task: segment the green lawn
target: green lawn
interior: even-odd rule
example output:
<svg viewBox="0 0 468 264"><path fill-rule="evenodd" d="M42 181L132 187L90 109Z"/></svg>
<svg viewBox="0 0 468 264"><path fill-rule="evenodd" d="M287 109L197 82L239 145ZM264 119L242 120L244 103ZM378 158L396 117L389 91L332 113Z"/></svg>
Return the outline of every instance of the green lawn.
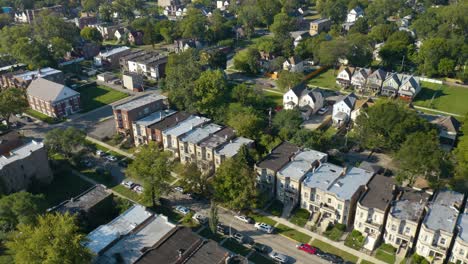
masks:
<svg viewBox="0 0 468 264"><path fill-rule="evenodd" d="M347 237L345 241L345 245L352 248L356 250L360 250L363 246L365 239L359 231L355 230L353 230Z"/></svg>
<svg viewBox="0 0 468 264"><path fill-rule="evenodd" d="M33 117L42 121L50 124L54 124L62 122L65 119L58 119L51 117L39 112L32 109L28 109L24 112L27 114Z"/></svg>
<svg viewBox="0 0 468 264"><path fill-rule="evenodd" d="M267 212L268 212L274 216L280 217L282 214L284 204L278 200L274 200L270 206L268 207Z"/></svg>
<svg viewBox="0 0 468 264"><path fill-rule="evenodd" d="M249 257L249 261L250 261L256 264L274 264L277 262L275 262L271 259L263 255L258 253L259 252L255 252Z"/></svg>
<svg viewBox="0 0 468 264"><path fill-rule="evenodd" d="M281 234L297 241L303 243L308 243L311 239L311 237L292 228L286 226L282 224L280 224L275 228L277 232L277 233Z"/></svg>
<svg viewBox="0 0 468 264"><path fill-rule="evenodd" d="M433 109L462 115L468 113L468 89L459 87L429 83L425 82L421 82L422 89L417 96L414 101L415 105Z"/></svg>
<svg viewBox="0 0 468 264"><path fill-rule="evenodd" d="M123 196L128 198L134 201L142 204L146 206L151 206L151 204L145 204L140 194L137 193L131 190L120 184L118 184L112 188L112 190L122 195Z"/></svg>
<svg viewBox="0 0 468 264"><path fill-rule="evenodd" d="M309 80L308 83L309 86L316 86L330 89L334 90L338 90L342 89L336 84L336 76L333 74L334 70L332 69L328 69L328 70L321 73ZM335 71L335 74L337 74L337 71Z"/></svg>
<svg viewBox="0 0 468 264"><path fill-rule="evenodd" d="M375 264L375 263L365 260L361 260L360 264Z"/></svg>
<svg viewBox="0 0 468 264"><path fill-rule="evenodd" d="M77 89L78 92L80 92L80 96L82 112L87 112L100 107L106 105L124 98L128 96L127 94L121 92L108 87L97 85L91 85Z"/></svg>
<svg viewBox="0 0 468 264"><path fill-rule="evenodd" d="M326 252L340 256L345 260L348 261L355 263L358 261L358 257L351 254L345 251L339 249L329 244L317 239L314 239L311 245L320 249L325 252Z"/></svg>
<svg viewBox="0 0 468 264"><path fill-rule="evenodd" d="M324 232L324 235L330 239L335 241L339 241L344 232L345 228L343 225L338 224L336 225Z"/></svg>
<svg viewBox="0 0 468 264"><path fill-rule="evenodd" d="M217 242L219 242L223 240L223 236L217 233L212 233L209 227L207 227L205 228L198 234L208 239L211 239Z"/></svg>
<svg viewBox="0 0 468 264"><path fill-rule="evenodd" d="M259 215L254 213L250 213L248 216L254 219L256 223L261 222L265 223L272 226L276 225L277 222L266 216Z"/></svg>
<svg viewBox="0 0 468 264"><path fill-rule="evenodd" d="M396 249L392 246L387 244L383 244L377 249L375 257L378 259L387 263L389 263L393 264L395 261L395 257Z"/></svg>
<svg viewBox="0 0 468 264"><path fill-rule="evenodd" d="M283 98L282 94L277 93L269 91L264 90L263 92L265 97L277 106L282 106L283 104Z"/></svg>
<svg viewBox="0 0 468 264"><path fill-rule="evenodd" d="M310 212L304 209L300 208L293 212L291 218L290 217L289 221L299 226L304 227L308 220L310 216Z"/></svg>
<svg viewBox="0 0 468 264"><path fill-rule="evenodd" d="M252 250L244 246L240 244L231 238L228 238L223 244L222 246L235 253L245 256Z"/></svg>

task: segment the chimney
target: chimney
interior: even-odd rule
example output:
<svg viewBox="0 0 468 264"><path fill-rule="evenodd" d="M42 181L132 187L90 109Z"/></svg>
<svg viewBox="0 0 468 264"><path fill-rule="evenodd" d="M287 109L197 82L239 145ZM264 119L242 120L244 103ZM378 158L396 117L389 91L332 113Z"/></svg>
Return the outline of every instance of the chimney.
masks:
<svg viewBox="0 0 468 264"><path fill-rule="evenodd" d="M343 167L343 168L342 172L340 176L342 176L346 175L347 170L347 166Z"/></svg>
<svg viewBox="0 0 468 264"><path fill-rule="evenodd" d="M179 120L177 116L176 118L176 122L177 124Z"/></svg>

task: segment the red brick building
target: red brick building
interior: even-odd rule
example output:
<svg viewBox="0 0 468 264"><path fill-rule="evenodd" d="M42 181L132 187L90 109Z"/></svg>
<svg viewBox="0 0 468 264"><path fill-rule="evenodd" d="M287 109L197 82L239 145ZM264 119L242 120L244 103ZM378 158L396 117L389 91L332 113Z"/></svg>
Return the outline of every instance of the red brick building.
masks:
<svg viewBox="0 0 468 264"><path fill-rule="evenodd" d="M32 109L48 116L58 118L67 116L77 112L80 110L80 93L79 93L64 85L41 78L33 80L27 89L27 95L29 104Z"/></svg>

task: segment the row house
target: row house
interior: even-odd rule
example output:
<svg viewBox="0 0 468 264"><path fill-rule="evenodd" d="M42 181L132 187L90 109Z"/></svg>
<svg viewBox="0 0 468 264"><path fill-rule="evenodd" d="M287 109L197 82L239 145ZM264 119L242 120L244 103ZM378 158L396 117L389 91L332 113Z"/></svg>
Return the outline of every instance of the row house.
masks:
<svg viewBox="0 0 468 264"><path fill-rule="evenodd" d="M422 223L417 242L416 249L416 253L435 263L445 263L454 235L456 225L459 214L464 201L464 196L463 194L448 190L443 190L438 192L432 202L429 203L426 209L427 213Z"/></svg>
<svg viewBox="0 0 468 264"><path fill-rule="evenodd" d="M191 116L189 113L185 112L177 112L172 115L166 117L160 121L150 125L146 128L146 134L147 136L145 144L147 144L150 142L155 142L159 145L163 145L163 131L164 131L172 127L177 125L179 123L184 121Z"/></svg>
<svg viewBox="0 0 468 264"><path fill-rule="evenodd" d="M134 50L126 55L120 58L120 65L123 71L138 74L147 78L156 80L164 77L165 71L165 67L167 63L168 57L159 53L154 51L138 50Z"/></svg>
<svg viewBox="0 0 468 264"><path fill-rule="evenodd" d="M255 170L257 178L257 186L262 192L267 194L270 199L276 196L277 177L277 173L281 170L300 149L299 147L288 142L283 142L271 150L269 154L255 165Z"/></svg>
<svg viewBox="0 0 468 264"><path fill-rule="evenodd" d="M165 109L167 110L163 110L155 112L146 117L136 121L132 125L135 146L138 146L142 144L148 144L149 142L150 135L148 127L163 120L168 117L176 113L176 111L169 109Z"/></svg>
<svg viewBox="0 0 468 264"><path fill-rule="evenodd" d="M116 68L119 66L120 58L127 55L131 53L131 49L128 47L124 46L122 47L114 48L110 50L104 51L106 52L101 52L96 56L94 58L94 65L98 67L112 68Z"/></svg>
<svg viewBox="0 0 468 264"><path fill-rule="evenodd" d="M387 76L387 72L381 69L377 69L369 75L366 82L365 89L366 90L374 94L378 94L379 93L384 82Z"/></svg>
<svg viewBox="0 0 468 264"><path fill-rule="evenodd" d="M283 108L286 110L290 110L298 108L301 112L301 115L304 120L308 120L312 114L315 114L318 110L324 106L324 97L321 91L317 89L309 90L304 84L300 84L289 90L283 96Z"/></svg>
<svg viewBox="0 0 468 264"><path fill-rule="evenodd" d="M32 81L26 91L28 101L30 108L53 118L62 118L74 114L80 110L80 94L72 89L62 84L53 82L43 78L39 78Z"/></svg>
<svg viewBox="0 0 468 264"><path fill-rule="evenodd" d="M117 132L124 134L129 134L133 136L133 122L143 118L157 111L167 109L168 103L167 97L154 93L150 93L120 104L114 105L113 108L113 113Z"/></svg>
<svg viewBox="0 0 468 264"><path fill-rule="evenodd" d="M342 167L329 163L323 163L306 174L301 194L302 199L301 207L311 212L312 216L313 222L324 231L330 224L343 224L350 228L353 224L357 201L365 190L366 185L375 173L361 168L352 167L348 169L347 167Z"/></svg>
<svg viewBox="0 0 468 264"><path fill-rule="evenodd" d="M254 143L254 141L250 139L242 137L238 137L232 140L231 140L220 147L214 152L214 159L215 169L219 168L219 167L226 159L233 158L237 155L242 146L252 147Z"/></svg>
<svg viewBox="0 0 468 264"><path fill-rule="evenodd" d="M398 192L396 182L394 178L385 176L381 174L376 174L371 180L366 187L366 191L362 197L357 203L356 212L354 223L354 229L360 232L365 238L363 247L370 251L374 250L382 238L387 217L390 207Z"/></svg>
<svg viewBox="0 0 468 264"><path fill-rule="evenodd" d="M215 151L221 146L235 137L235 132L232 128L228 127L224 127L224 128L218 131L211 136L205 139L198 144L196 146L197 165L202 172L206 174L210 174L214 171L215 167Z"/></svg>
<svg viewBox="0 0 468 264"><path fill-rule="evenodd" d="M468 205L465 205L464 213L461 213L457 221L456 234L454 241L453 249L451 250L450 263L468 264Z"/></svg>
<svg viewBox="0 0 468 264"><path fill-rule="evenodd" d="M339 100L333 105L332 120L334 125L339 127L344 125L347 124L351 117L352 112L355 108L357 100L357 96L353 93L347 95Z"/></svg>
<svg viewBox="0 0 468 264"><path fill-rule="evenodd" d="M199 127L189 132L184 136L180 138L179 143L180 162L183 164L188 163L194 162L198 160L196 147L200 142L209 137L213 134L222 129L223 128L219 125L211 123L205 126Z"/></svg>
<svg viewBox="0 0 468 264"><path fill-rule="evenodd" d="M24 89L28 87L32 80L39 78L43 78L56 83L64 84L65 77L62 71L52 68L48 67L46 68L42 68L37 70L29 71L21 70L10 72L5 73L0 76L0 86L3 88L17 88Z"/></svg>

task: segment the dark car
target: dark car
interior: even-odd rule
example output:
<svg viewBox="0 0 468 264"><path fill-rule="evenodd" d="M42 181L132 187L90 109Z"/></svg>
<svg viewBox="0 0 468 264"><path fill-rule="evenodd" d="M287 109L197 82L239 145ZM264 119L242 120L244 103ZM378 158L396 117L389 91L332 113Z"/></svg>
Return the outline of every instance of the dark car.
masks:
<svg viewBox="0 0 468 264"><path fill-rule="evenodd" d="M227 227L221 224L218 224L216 228L216 231L221 234L224 235L230 234L229 233L229 231Z"/></svg>
<svg viewBox="0 0 468 264"><path fill-rule="evenodd" d="M267 253L268 249L266 245L260 243L256 243L256 241L252 246L252 248L256 251L260 253Z"/></svg>
<svg viewBox="0 0 468 264"><path fill-rule="evenodd" d="M201 194L195 193L190 193L189 196L191 198L194 200L200 201L198 200L203 200L203 196Z"/></svg>
<svg viewBox="0 0 468 264"><path fill-rule="evenodd" d="M245 239L244 235L243 235L240 233L236 233L231 237L233 238L238 242L242 244L243 242L244 244Z"/></svg>
<svg viewBox="0 0 468 264"><path fill-rule="evenodd" d="M120 160L118 163L119 166L123 168L127 168L128 166L128 162L125 160Z"/></svg>
<svg viewBox="0 0 468 264"><path fill-rule="evenodd" d="M332 254L326 253L324 254L322 254L324 255L320 257L323 258L323 259L328 261L334 264L340 264L344 263L344 260L340 257Z"/></svg>

